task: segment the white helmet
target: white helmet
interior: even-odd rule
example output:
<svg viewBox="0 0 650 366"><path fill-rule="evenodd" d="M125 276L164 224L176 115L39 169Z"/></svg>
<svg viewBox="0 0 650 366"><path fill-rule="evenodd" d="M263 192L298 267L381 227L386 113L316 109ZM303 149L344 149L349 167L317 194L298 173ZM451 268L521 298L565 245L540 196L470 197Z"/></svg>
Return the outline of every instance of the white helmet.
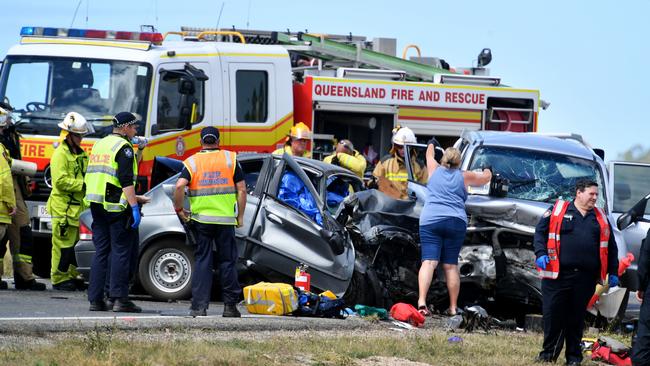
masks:
<svg viewBox="0 0 650 366"><path fill-rule="evenodd" d="M392 143L398 145L403 145L406 143L416 143L417 141L414 133L410 128L398 126L393 129Z"/></svg>
<svg viewBox="0 0 650 366"><path fill-rule="evenodd" d="M84 117L80 114L75 112L69 112L61 123L58 124L59 127L64 130L73 133L83 135L90 133L94 133L94 129L92 125L88 123Z"/></svg>
<svg viewBox="0 0 650 366"><path fill-rule="evenodd" d="M5 109L1 107L0 108L0 127L6 127L8 123L8 120L10 116L10 112Z"/></svg>

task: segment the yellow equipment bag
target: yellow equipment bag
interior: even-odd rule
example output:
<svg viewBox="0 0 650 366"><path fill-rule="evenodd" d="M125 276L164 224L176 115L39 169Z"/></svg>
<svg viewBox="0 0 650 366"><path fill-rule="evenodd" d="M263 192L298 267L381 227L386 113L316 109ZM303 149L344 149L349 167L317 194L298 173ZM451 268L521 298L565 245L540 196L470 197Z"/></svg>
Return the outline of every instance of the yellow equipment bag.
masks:
<svg viewBox="0 0 650 366"><path fill-rule="evenodd" d="M259 283L245 287L243 292L247 311L252 314L279 315L291 314L298 307L297 295L292 285L284 283L275 283L259 282Z"/></svg>

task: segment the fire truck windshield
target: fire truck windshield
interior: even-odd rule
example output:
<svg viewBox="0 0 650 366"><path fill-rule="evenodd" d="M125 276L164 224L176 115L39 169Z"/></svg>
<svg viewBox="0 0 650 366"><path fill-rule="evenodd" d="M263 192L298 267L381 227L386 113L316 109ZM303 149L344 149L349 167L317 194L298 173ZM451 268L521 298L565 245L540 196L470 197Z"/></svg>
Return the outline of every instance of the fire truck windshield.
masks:
<svg viewBox="0 0 650 366"><path fill-rule="evenodd" d="M147 106L151 84L152 67L148 64L126 61L38 56L9 56L5 59L0 80L0 99L10 103L14 109L14 119L20 132L27 134L50 135L54 136L59 134L60 130L57 125L67 113L73 111L81 114L94 125L96 133L92 136L104 136L112 131L112 116L123 111L137 113L146 121ZM140 126L139 134L143 134L144 127Z"/></svg>

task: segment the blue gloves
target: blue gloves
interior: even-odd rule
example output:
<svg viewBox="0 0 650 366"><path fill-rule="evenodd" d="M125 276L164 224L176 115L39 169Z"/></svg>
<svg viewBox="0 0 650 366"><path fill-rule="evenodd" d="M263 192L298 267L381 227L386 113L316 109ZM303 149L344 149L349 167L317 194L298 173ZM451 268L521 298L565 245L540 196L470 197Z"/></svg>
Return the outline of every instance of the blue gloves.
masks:
<svg viewBox="0 0 650 366"><path fill-rule="evenodd" d="M548 255L543 255L538 258L537 258L535 262L538 268L544 270L546 269L546 265L550 262Z"/></svg>
<svg viewBox="0 0 650 366"><path fill-rule="evenodd" d="M135 229L139 227L141 220L140 208L138 204L131 206L133 219L134 221L132 225L131 224L131 228Z"/></svg>
<svg viewBox="0 0 650 366"><path fill-rule="evenodd" d="M619 284L619 280L618 276L609 274L608 281L610 287L614 287L618 285Z"/></svg>

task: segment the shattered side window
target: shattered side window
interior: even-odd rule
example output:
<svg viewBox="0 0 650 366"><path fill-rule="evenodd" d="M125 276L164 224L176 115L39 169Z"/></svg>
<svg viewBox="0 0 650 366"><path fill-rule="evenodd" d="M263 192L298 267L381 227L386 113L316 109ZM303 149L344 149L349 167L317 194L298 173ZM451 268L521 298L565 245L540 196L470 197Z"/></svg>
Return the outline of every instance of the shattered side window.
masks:
<svg viewBox="0 0 650 366"><path fill-rule="evenodd" d="M604 183L600 171L595 163L589 160L538 151L501 147L484 146L476 150L472 159L470 170L485 166L491 166L494 174L499 174L510 181L507 197L526 200L552 202L558 199L572 200L575 195L575 188L576 182L582 179L591 179L599 184L599 195L597 205L603 208L605 204L605 199L603 191Z"/></svg>

